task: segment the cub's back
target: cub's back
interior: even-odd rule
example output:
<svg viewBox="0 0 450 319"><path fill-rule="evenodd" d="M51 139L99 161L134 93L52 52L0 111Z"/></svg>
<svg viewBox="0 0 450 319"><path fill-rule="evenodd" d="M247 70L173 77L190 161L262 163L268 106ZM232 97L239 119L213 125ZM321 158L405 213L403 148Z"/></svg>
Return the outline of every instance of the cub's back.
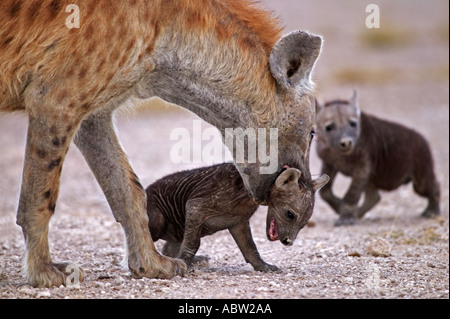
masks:
<svg viewBox="0 0 450 319"><path fill-rule="evenodd" d="M362 113L361 122L361 132L360 143L370 155L370 157L373 162L373 171L371 179L378 188L389 190L394 189L410 180L418 166L427 165L432 165L432 158L428 143L422 135L416 131L403 125Z"/></svg>
<svg viewBox="0 0 450 319"><path fill-rule="evenodd" d="M224 163L216 165L178 172L166 176L158 180L152 184L146 189L149 205L155 205L162 211L172 211L176 210L185 214L185 207L188 200L207 201L212 209L220 209L225 206L234 206L244 199L251 199L248 195L240 175L233 163Z"/></svg>

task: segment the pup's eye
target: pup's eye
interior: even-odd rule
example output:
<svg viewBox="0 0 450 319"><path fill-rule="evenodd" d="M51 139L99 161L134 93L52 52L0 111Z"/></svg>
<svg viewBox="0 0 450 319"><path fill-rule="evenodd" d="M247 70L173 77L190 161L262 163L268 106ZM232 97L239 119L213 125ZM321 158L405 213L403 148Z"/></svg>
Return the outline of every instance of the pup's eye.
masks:
<svg viewBox="0 0 450 319"><path fill-rule="evenodd" d="M291 211L287 211L286 214L287 218L291 220L294 220L295 216L295 214Z"/></svg>
<svg viewBox="0 0 450 319"><path fill-rule="evenodd" d="M349 125L354 128L357 127L357 122L353 121L349 121Z"/></svg>
<svg viewBox="0 0 450 319"><path fill-rule="evenodd" d="M316 133L313 129L310 133L311 138L315 138L314 137Z"/></svg>
<svg viewBox="0 0 450 319"><path fill-rule="evenodd" d="M334 130L335 126L335 124L330 124L325 127L325 128L327 132L329 132L333 130Z"/></svg>

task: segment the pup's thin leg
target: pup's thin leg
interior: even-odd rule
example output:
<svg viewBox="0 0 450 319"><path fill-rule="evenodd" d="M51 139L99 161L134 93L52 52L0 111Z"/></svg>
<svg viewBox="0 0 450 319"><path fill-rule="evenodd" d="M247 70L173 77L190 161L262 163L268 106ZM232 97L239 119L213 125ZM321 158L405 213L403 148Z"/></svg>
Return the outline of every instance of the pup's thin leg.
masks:
<svg viewBox="0 0 450 319"><path fill-rule="evenodd" d="M280 269L273 265L268 264L261 258L256 246L252 238L252 236L249 222L239 224L229 229L230 232L242 253L246 261L251 264L256 271L268 272L269 271L277 271Z"/></svg>
<svg viewBox="0 0 450 319"><path fill-rule="evenodd" d="M358 208L358 213L357 218L362 218L365 214L367 212L371 209L378 203L381 198L379 193L377 189L374 186L368 185L365 190L365 196L364 201L361 207Z"/></svg>
<svg viewBox="0 0 450 319"><path fill-rule="evenodd" d="M180 243L167 241L164 245L162 251L163 255L176 258L175 257L179 254L181 244Z"/></svg>

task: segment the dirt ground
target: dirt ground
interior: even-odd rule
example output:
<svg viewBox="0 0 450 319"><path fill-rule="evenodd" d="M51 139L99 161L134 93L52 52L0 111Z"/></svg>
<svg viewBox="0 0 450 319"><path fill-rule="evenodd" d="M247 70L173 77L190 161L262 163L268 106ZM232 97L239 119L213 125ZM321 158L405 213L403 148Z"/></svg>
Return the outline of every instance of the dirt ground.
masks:
<svg viewBox="0 0 450 319"><path fill-rule="evenodd" d="M209 263L197 264L188 275L170 280L132 279L128 271L119 266L124 254L124 241L121 227L114 219L100 189L79 151L72 145L64 165L60 194L55 215L51 221L49 236L53 261L71 261L84 269L86 278L79 286L36 289L27 285L20 268L25 248L21 229L14 222L19 193L27 123L26 115L8 114L0 116L0 253L0 298L179 298L183 299L248 298L252 299L349 298L400 298L449 299L449 31L448 0L421 1L377 0L381 14L380 29L366 29L366 3L358 0L336 1L264 0L265 4L277 13L286 26L286 30L303 29L322 35L326 41L314 75L319 100L349 97L354 86L358 89L362 109L369 113L404 124L419 131L429 140L434 157L436 173L441 184L441 217L428 220L419 217L427 201L417 196L410 184L390 193L383 193L381 202L355 226L333 227L337 215L317 196L312 226L302 230L293 246L285 247L279 242L269 242L265 235L265 207L261 207L250 221L255 242L263 259L282 268L280 273L259 273L246 263L229 233L225 231L203 238L198 254L210 256ZM171 172L228 160L225 155L217 156L212 162L180 164L171 159L170 152L176 142L169 138L174 128L184 128L192 132L197 116L156 101L133 111L120 112L117 117L117 129L123 146L144 186ZM376 241L387 242L391 249L388 257L375 257L368 249ZM320 164L313 144L311 169L313 176L320 173ZM348 180L338 175L335 192L342 195L348 185ZM202 121L202 130L211 127ZM156 242L159 250L163 242Z"/></svg>

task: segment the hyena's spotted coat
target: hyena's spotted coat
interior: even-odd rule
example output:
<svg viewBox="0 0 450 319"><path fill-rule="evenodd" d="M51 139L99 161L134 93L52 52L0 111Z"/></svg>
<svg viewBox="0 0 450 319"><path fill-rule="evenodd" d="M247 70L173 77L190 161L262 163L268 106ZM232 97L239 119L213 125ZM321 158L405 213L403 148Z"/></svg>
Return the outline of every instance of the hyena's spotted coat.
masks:
<svg viewBox="0 0 450 319"><path fill-rule="evenodd" d="M131 97L148 98L156 95L191 110L223 131L228 127L279 127L279 166L276 173L259 175L259 163L239 163L238 167L248 191L258 201L264 201L270 186L286 163L302 171L303 183L311 183L308 159L311 133L314 123L314 112L310 74L321 47L321 38L302 32L294 32L280 39L280 28L271 15L248 0L128 0L118 1L96 0L1 0L0 8L0 111L25 111L30 118L17 222L23 229L27 251L25 263L28 282L35 286L64 285L66 264L54 264L51 259L48 244L48 224L56 206L61 171L65 155L72 140L83 153L105 194L116 220L122 224L126 236L128 265L134 276L169 278L185 270L184 262L160 256L156 251L147 226L145 193L117 139L112 122L113 111ZM78 5L80 12L80 28L69 29L65 24L68 14L65 9L70 4Z"/></svg>

